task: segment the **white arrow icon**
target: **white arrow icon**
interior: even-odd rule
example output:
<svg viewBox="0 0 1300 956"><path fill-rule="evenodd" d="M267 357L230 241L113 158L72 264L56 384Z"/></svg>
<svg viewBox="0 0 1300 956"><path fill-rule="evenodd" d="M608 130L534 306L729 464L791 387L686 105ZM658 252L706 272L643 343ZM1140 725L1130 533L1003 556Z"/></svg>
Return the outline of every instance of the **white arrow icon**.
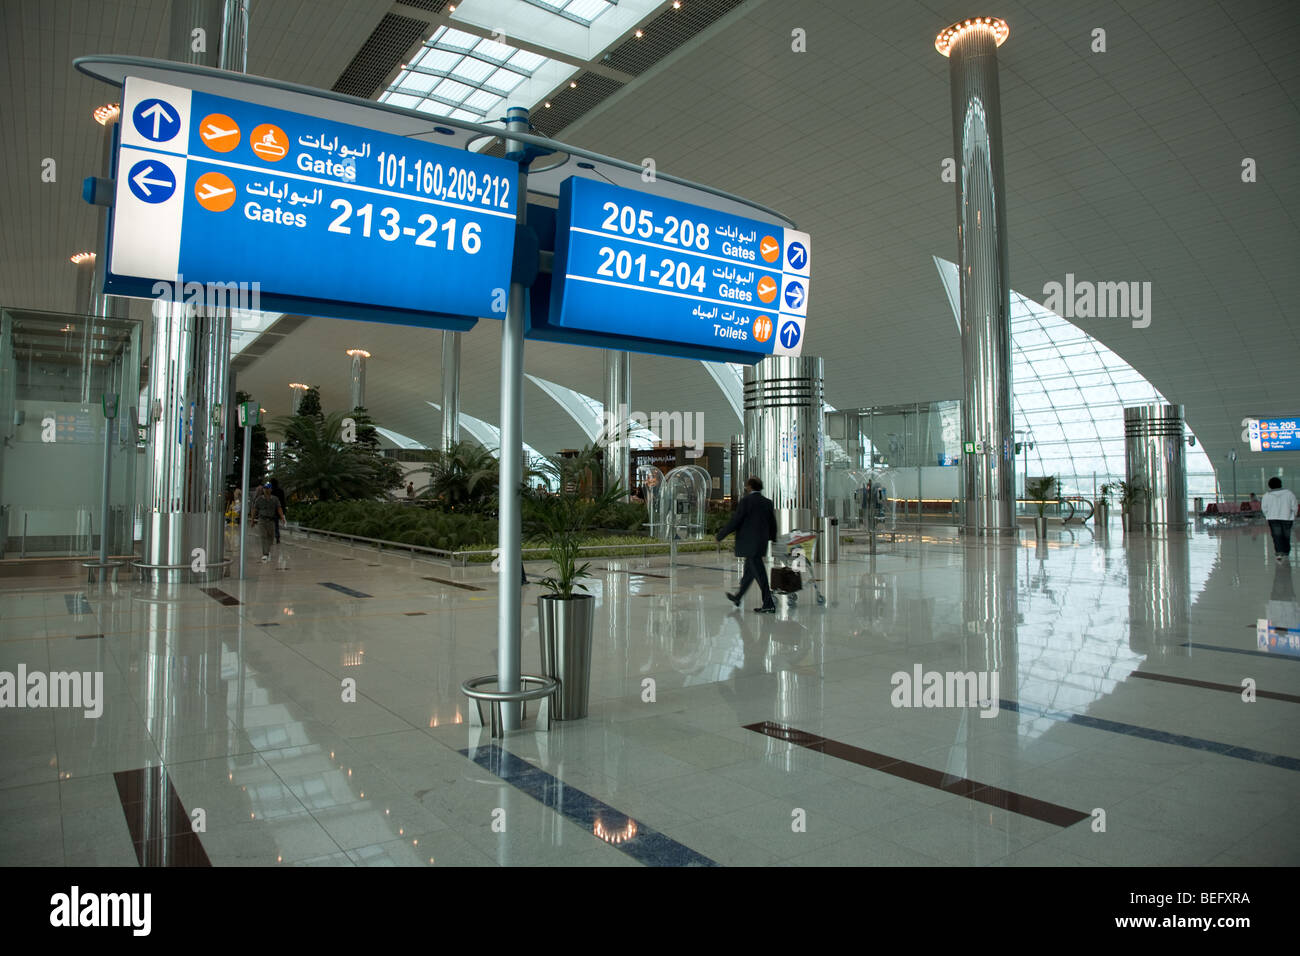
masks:
<svg viewBox="0 0 1300 956"><path fill-rule="evenodd" d="M169 188L173 186L172 181L152 179L147 178L148 174L154 171L152 166L147 166L138 173L132 180L146 196L152 196L152 191L147 187L150 185Z"/></svg>
<svg viewBox="0 0 1300 956"><path fill-rule="evenodd" d="M152 138L156 140L160 138L160 128L163 121L166 121L169 125L174 121L171 115L160 102L155 102L153 106L143 112L141 115L145 117L152 116L154 121Z"/></svg>
<svg viewBox="0 0 1300 956"><path fill-rule="evenodd" d="M787 294L787 298L791 299L793 306L797 308L802 304L803 298L803 291L801 287L797 285L792 285Z"/></svg>
<svg viewBox="0 0 1300 956"><path fill-rule="evenodd" d="M237 135L238 130L234 129L222 129L214 124L208 123L202 134L202 138L206 141L217 139L228 136Z"/></svg>
<svg viewBox="0 0 1300 956"><path fill-rule="evenodd" d="M233 187L229 188L218 188L209 183L203 183L200 187L202 191L198 198L202 200L208 200L221 195L234 192Z"/></svg>
<svg viewBox="0 0 1300 956"><path fill-rule="evenodd" d="M795 246L791 253L790 259L793 266L800 269L803 265L805 260L805 252L802 246Z"/></svg>

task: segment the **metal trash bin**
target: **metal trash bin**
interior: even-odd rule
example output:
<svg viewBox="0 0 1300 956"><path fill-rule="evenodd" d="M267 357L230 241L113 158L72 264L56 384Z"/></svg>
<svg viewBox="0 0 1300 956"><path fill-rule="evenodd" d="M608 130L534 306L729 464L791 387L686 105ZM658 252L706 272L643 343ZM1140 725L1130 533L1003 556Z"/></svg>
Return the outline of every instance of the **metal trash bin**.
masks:
<svg viewBox="0 0 1300 956"><path fill-rule="evenodd" d="M576 596L570 600L561 600L544 594L539 597L539 645L542 673L558 681L559 689L552 699L554 706L553 718L561 721L585 718L588 714L593 628L594 599L589 596Z"/></svg>
<svg viewBox="0 0 1300 956"><path fill-rule="evenodd" d="M836 517L827 516L823 518L821 533L818 542L818 560L825 563L834 563L838 561L839 546L840 544L838 526L840 520Z"/></svg>
<svg viewBox="0 0 1300 956"><path fill-rule="evenodd" d="M1204 514L1205 509L1203 497L1194 497L1194 516L1198 517Z"/></svg>

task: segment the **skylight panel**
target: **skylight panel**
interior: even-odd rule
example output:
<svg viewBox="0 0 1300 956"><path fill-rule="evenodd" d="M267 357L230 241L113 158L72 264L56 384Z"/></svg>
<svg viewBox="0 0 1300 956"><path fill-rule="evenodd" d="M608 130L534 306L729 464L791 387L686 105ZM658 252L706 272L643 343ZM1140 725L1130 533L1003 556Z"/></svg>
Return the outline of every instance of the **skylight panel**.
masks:
<svg viewBox="0 0 1300 956"><path fill-rule="evenodd" d="M524 81L525 77L508 69L500 68L482 85L503 94L508 94Z"/></svg>
<svg viewBox="0 0 1300 956"><path fill-rule="evenodd" d="M451 79L445 79L434 89L434 95L454 104L460 104L475 88Z"/></svg>
<svg viewBox="0 0 1300 956"><path fill-rule="evenodd" d="M482 81L494 72L493 65L472 56L463 58L451 72L458 79L476 86L481 85Z"/></svg>
<svg viewBox="0 0 1300 956"><path fill-rule="evenodd" d="M427 49L419 60L418 65L424 68L443 73L449 73L464 57L463 53L437 49Z"/></svg>
<svg viewBox="0 0 1300 956"><path fill-rule="evenodd" d="M509 65L513 68L529 74L533 73L547 61L546 57L529 51L519 50L509 59Z"/></svg>
<svg viewBox="0 0 1300 956"><path fill-rule="evenodd" d="M397 93L389 93L382 101L398 107L412 109L417 109L421 102L421 98L416 96Z"/></svg>
<svg viewBox="0 0 1300 956"><path fill-rule="evenodd" d="M474 48L476 44L480 42L480 38L474 35L457 30L448 28L441 36L435 35L434 41L438 46L460 50L468 52Z"/></svg>
<svg viewBox="0 0 1300 956"><path fill-rule="evenodd" d="M489 91L483 90L478 90L466 98L462 106L467 109L471 109L480 114L486 114L490 112L494 112L498 104L502 102L502 97Z"/></svg>
<svg viewBox="0 0 1300 956"><path fill-rule="evenodd" d="M510 59L515 52L515 48L486 38L480 38L478 44L474 49L474 53L499 62L503 62Z"/></svg>
<svg viewBox="0 0 1300 956"><path fill-rule="evenodd" d="M429 74L408 71L400 75L395 86L403 91L412 91L422 93L429 93L438 82L438 77Z"/></svg>

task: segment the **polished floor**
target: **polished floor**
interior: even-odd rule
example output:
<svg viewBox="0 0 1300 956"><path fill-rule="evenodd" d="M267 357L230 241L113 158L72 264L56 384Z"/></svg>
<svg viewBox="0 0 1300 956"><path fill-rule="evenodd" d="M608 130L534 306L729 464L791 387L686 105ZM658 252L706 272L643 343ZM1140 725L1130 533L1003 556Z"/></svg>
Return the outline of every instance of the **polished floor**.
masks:
<svg viewBox="0 0 1300 956"><path fill-rule="evenodd" d="M1182 536L1123 535L1117 524L1101 542L1089 531L1052 529L1047 544L970 544L946 527L876 546L846 545L837 564L819 570L824 608L810 588L772 615L754 615L755 590L738 612L721 596L739 577L728 554L593 562L597 600L590 717L539 732L531 725L499 742L471 723L460 682L495 671L498 581L487 567L460 569L286 535L271 564L252 563L249 578L158 595L135 583L91 588L73 578L0 581L0 672L103 672L103 714L92 720L75 708L0 709L0 865L591 865L1268 865L1300 863L1300 617L1292 564L1277 565L1263 528L1199 529ZM900 707L893 674L996 673L996 698ZM523 669L538 671L536 584L524 588Z"/></svg>

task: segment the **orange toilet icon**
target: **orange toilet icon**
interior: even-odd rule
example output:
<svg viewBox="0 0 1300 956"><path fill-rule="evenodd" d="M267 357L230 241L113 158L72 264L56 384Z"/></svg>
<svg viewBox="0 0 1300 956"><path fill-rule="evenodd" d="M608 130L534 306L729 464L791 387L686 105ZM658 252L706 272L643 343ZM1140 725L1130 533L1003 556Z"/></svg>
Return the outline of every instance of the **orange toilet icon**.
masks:
<svg viewBox="0 0 1300 956"><path fill-rule="evenodd" d="M288 138L282 129L272 124L262 124L254 128L250 137L250 147L257 156L268 162L277 162L288 154Z"/></svg>

